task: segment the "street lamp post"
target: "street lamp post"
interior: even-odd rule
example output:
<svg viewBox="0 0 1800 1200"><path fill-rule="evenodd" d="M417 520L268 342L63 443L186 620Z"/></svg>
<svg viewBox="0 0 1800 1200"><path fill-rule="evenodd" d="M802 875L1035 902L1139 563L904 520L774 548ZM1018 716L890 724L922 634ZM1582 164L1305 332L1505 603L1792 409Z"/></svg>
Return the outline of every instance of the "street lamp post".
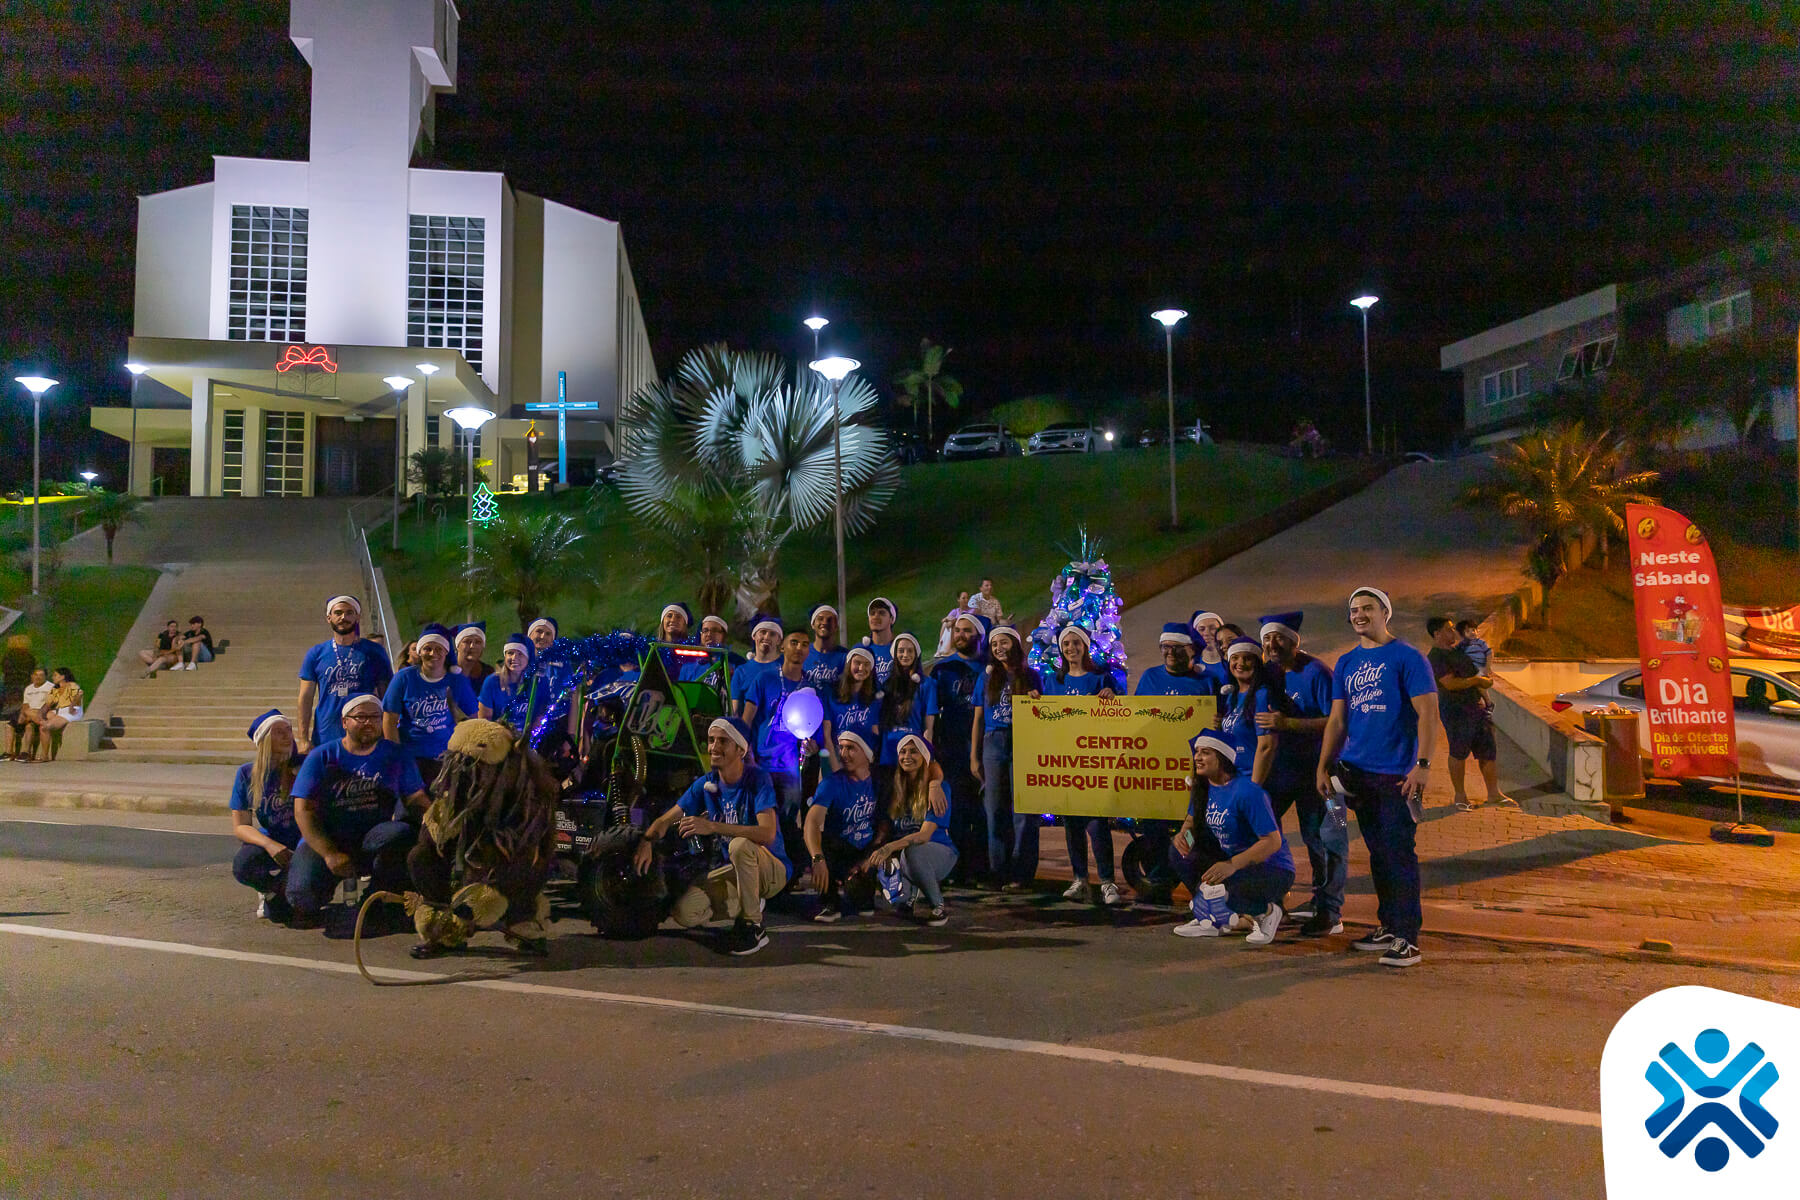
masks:
<svg viewBox="0 0 1800 1200"><path fill-rule="evenodd" d="M139 380L147 369L146 365L138 362L126 362L125 367L132 376L131 399L132 420L131 431L131 440L128 461L128 494L135 494L135 473L138 391Z"/></svg>
<svg viewBox="0 0 1800 1200"><path fill-rule="evenodd" d="M820 360L819 345L819 337L821 330L830 323L828 319L818 315L813 315L805 319L802 323L812 331L814 343L814 360Z"/></svg>
<svg viewBox="0 0 1800 1200"><path fill-rule="evenodd" d="M1175 431L1173 403L1172 340L1173 327L1188 315L1186 311L1172 308L1155 311L1151 316L1164 326L1165 332L1167 379L1168 445L1171 529L1179 525L1178 514L1175 442Z"/></svg>
<svg viewBox="0 0 1800 1200"><path fill-rule="evenodd" d="M857 360L840 356L833 356L812 361L810 367L830 382L833 413L834 482L834 512L837 578L837 606L840 624L847 620L847 588L843 522L841 455L841 428L839 398L843 379L862 364Z"/></svg>
<svg viewBox="0 0 1800 1200"><path fill-rule="evenodd" d="M14 379L31 393L33 400L33 488L31 589L33 597L38 595L40 578L40 423L42 394L58 384L57 380L38 376L21 376Z"/></svg>
<svg viewBox="0 0 1800 1200"><path fill-rule="evenodd" d="M414 381L409 377L395 375L384 378L384 382L395 391L396 478L393 485L393 501L391 517L391 548L399 550L399 505L404 477L405 454L402 422L408 390Z"/></svg>
<svg viewBox="0 0 1800 1200"><path fill-rule="evenodd" d="M492 411L473 405L454 408L446 411L445 415L451 418L463 431L466 453L466 487L468 502L465 561L465 576L472 568L474 522L473 517L473 458L474 434L496 415ZM471 611L469 619L474 619Z"/></svg>
<svg viewBox="0 0 1800 1200"><path fill-rule="evenodd" d="M1362 319L1364 380L1365 388L1365 445L1366 453L1373 455L1372 422L1372 411L1370 381L1368 324L1368 309L1380 301L1376 295L1364 294L1352 300L1351 304L1360 310Z"/></svg>
<svg viewBox="0 0 1800 1200"><path fill-rule="evenodd" d="M88 486L92 487L94 480L99 477L97 472L90 470L85 470L78 473Z"/></svg>

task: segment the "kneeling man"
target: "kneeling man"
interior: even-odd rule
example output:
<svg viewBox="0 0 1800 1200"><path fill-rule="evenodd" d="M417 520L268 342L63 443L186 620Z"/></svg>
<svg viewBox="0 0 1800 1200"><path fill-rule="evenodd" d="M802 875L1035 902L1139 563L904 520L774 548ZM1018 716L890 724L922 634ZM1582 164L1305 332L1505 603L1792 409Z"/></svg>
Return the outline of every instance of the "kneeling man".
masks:
<svg viewBox="0 0 1800 1200"><path fill-rule="evenodd" d="M641 875L651 870L655 845L673 828L683 837L718 836L724 862L678 899L671 917L683 928L693 928L711 919L730 917L736 919L727 944L732 955L751 955L770 944L763 924L763 902L781 892L792 872L781 841L775 790L770 775L749 759L750 731L738 718L722 717L711 722L706 739L711 772L692 783L675 804L653 821L635 853L635 867Z"/></svg>

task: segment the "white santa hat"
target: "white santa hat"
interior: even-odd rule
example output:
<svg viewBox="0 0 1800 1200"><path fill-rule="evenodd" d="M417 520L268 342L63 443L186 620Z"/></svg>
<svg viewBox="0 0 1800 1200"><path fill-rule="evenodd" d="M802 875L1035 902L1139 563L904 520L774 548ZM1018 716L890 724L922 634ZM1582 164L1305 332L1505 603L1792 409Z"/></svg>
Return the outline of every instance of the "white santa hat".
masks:
<svg viewBox="0 0 1800 1200"><path fill-rule="evenodd" d="M1381 605L1385 613L1391 616L1393 611L1391 600L1386 592L1376 587L1370 586L1362 586L1357 588L1351 593L1349 599L1352 603L1358 595L1366 594L1376 599Z"/></svg>

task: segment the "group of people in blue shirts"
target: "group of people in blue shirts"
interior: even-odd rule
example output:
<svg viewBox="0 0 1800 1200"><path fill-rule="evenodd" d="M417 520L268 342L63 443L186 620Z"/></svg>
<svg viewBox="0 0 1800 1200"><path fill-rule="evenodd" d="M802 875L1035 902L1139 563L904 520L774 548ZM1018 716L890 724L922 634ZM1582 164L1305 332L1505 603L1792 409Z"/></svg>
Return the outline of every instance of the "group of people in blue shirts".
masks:
<svg viewBox="0 0 1800 1200"><path fill-rule="evenodd" d="M751 623L749 656L727 650L728 623L709 614L691 639L692 611L677 601L659 614L658 641L722 651L730 664L729 715L712 729L753 766L750 786L713 777L711 790L682 797L679 817L750 829L771 812L771 839L750 838L759 867L727 905L716 888L706 911L728 908L760 936L761 898L777 874L785 890L802 870L813 876L823 921L866 910L871 893L917 900L924 920L942 921L946 883L1025 890L1037 874L1039 816L1015 811L1011 785L1013 698L1044 695L1113 697L1125 682L1095 662L1089 632L1075 623L1058 632L1055 666L1040 673L1027 665L1020 632L972 611L955 618L947 650L929 663L891 600L877 596L866 609L868 633L856 646L840 642L841 616L832 605L815 605L802 626L759 614ZM1271 940L1295 873L1280 825L1294 808L1313 877L1299 932L1317 938L1340 932L1348 856L1348 811L1357 814L1376 878L1381 928L1356 944L1405 966L1418 961L1418 868L1412 833L1435 732L1435 682L1423 656L1386 630L1392 606L1376 587L1352 595L1349 619L1360 640L1332 669L1300 650L1300 612L1263 616L1256 639L1209 610L1162 627L1159 662L1139 674L1134 695L1216 696L1216 725L1193 740L1195 772L1189 813L1171 848L1171 864L1195 895L1194 918L1175 932L1203 938L1249 923L1254 945ZM409 805L420 804L457 721L476 714L526 729L551 701L539 661L559 633L549 617L504 640L500 663L473 685L457 631L427 625L408 665L394 673L380 644L360 637L358 602L340 595L326 605L332 636L309 651L301 667L300 730L275 711L251 727L259 757L240 771L232 802L241 841L237 876L272 900L276 880L291 914L306 920L330 894L331 877L351 868L392 872ZM1110 822L1078 815L1064 820L1074 878L1065 896L1087 899L1090 846L1103 905L1128 903L1116 880ZM722 655L712 652L670 662L678 678L700 678ZM296 804L316 811L321 843L307 859Z"/></svg>

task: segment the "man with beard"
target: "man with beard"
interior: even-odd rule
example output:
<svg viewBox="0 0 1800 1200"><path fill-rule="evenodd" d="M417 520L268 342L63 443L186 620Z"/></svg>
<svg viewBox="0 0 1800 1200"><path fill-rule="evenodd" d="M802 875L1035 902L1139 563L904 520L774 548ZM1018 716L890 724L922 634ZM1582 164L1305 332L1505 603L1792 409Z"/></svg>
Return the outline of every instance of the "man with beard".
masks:
<svg viewBox="0 0 1800 1200"><path fill-rule="evenodd" d="M1134 695L1178 695L1195 696L1216 694L1217 689L1211 677L1196 672L1193 657L1194 638L1187 626L1179 622L1165 623L1158 641L1163 660L1161 665L1151 667L1140 673Z"/></svg>
<svg viewBox="0 0 1800 1200"><path fill-rule="evenodd" d="M933 661L928 673L936 685L939 713L935 728L938 736L934 757L945 771L945 786L951 799L950 832L959 854L954 876L956 882L982 878L986 869L986 831L979 786L968 766L977 688L983 679L982 649L987 626L985 618L966 612L952 622L949 653Z"/></svg>
<svg viewBox="0 0 1800 1200"><path fill-rule="evenodd" d="M404 891L407 880L406 856L416 837L414 825L393 818L398 801L417 814L425 809L426 793L414 759L398 745L382 738L382 701L367 692L347 699L340 713L346 731L341 739L315 747L299 768L293 785L294 817L303 839L289 864L286 891L296 928L316 927L338 881L370 875L375 890Z"/></svg>
<svg viewBox="0 0 1800 1200"><path fill-rule="evenodd" d="M360 602L352 595L338 595L327 601L325 610L332 637L309 650L300 667L296 743L302 753L337 741L345 735L340 714L346 698L361 694L384 695L393 673L387 652L379 644L360 636Z"/></svg>

